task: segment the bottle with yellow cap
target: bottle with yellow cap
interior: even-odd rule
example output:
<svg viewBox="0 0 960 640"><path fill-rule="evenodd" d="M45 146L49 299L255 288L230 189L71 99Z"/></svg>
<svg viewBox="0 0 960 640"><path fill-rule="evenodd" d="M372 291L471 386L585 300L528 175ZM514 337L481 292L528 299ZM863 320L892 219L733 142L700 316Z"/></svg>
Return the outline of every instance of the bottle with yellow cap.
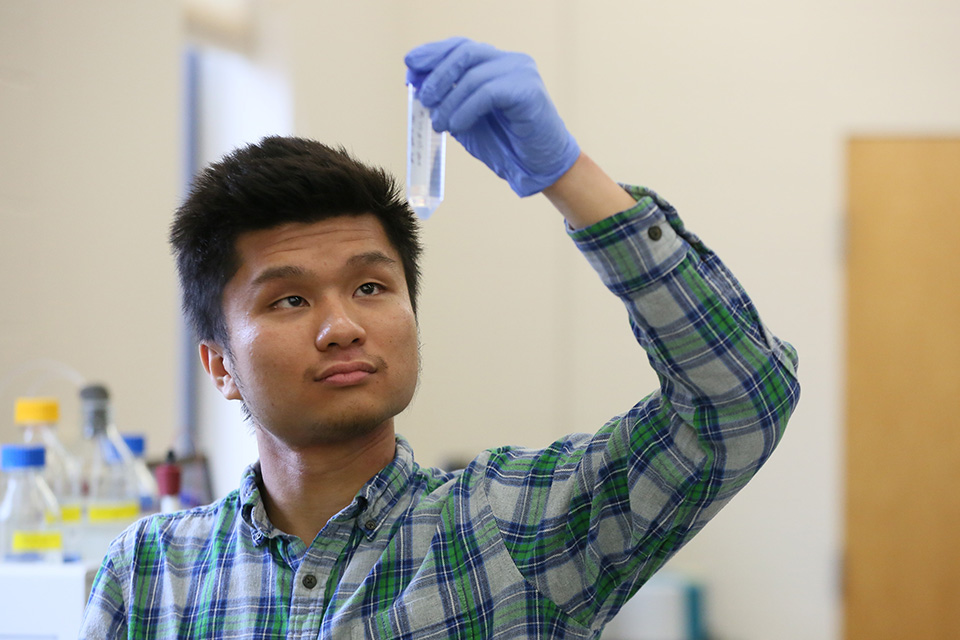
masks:
<svg viewBox="0 0 960 640"><path fill-rule="evenodd" d="M0 500L0 562L59 562L63 560L61 523L59 505L42 475L45 464L45 449L40 445L8 444L0 447L0 466L8 477L3 496Z"/></svg>
<svg viewBox="0 0 960 640"><path fill-rule="evenodd" d="M71 455L58 437L57 428L60 419L58 399L46 397L23 397L16 399L14 421L23 430L23 441L28 444L36 444L45 448L45 464L43 476L52 491L59 505L62 516L63 550L65 561L80 560L81 494L79 461Z"/></svg>

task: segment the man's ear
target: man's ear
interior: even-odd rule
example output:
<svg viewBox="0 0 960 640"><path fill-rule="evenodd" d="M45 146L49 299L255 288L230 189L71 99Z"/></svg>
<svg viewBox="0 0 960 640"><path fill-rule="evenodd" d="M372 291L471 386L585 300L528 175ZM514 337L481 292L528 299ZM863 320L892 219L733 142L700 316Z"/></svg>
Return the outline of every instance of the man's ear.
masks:
<svg viewBox="0 0 960 640"><path fill-rule="evenodd" d="M241 396L234 377L227 367L224 354L226 350L212 342L201 342L199 346L199 355L204 369L224 397L229 400L242 400Z"/></svg>

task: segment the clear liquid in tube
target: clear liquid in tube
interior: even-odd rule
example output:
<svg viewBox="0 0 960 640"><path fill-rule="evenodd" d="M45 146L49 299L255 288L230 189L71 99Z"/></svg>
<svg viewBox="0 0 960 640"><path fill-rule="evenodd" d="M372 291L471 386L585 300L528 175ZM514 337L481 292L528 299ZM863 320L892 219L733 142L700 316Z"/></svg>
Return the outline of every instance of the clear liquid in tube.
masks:
<svg viewBox="0 0 960 640"><path fill-rule="evenodd" d="M429 110L422 105L415 95L415 88L411 84L408 88L408 143L406 192L409 203L420 218L424 220L430 217L443 200L444 193L446 132L439 133L433 130Z"/></svg>

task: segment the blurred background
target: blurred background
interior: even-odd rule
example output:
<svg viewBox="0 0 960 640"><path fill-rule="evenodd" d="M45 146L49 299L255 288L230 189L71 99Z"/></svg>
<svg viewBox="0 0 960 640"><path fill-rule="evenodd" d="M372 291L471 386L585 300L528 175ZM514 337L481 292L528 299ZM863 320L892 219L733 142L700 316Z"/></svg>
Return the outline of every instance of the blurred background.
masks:
<svg viewBox="0 0 960 640"><path fill-rule="evenodd" d="M851 148L857 140L954 139L960 136L960 3L945 0L749 2L601 0L420 1L238 0L171 2L5 0L0 3L0 441L13 440L12 408L15 397L39 393L63 399L63 439L70 440L79 380L103 382L111 388L118 426L146 433L148 456L158 460L169 448L203 457L215 499L236 488L243 467L256 459L255 442L237 406L223 401L199 369L195 349L181 319L167 227L194 170L233 148L267 134L296 134L339 145L403 178L405 167L406 95L402 55L422 42L460 34L533 55L564 119L582 147L618 181L651 186L678 208L687 225L724 259L751 294L769 328L799 349L803 397L780 448L758 476L671 564L703 584L710 637L730 639L826 640L857 637L844 623L844 586L850 578L846 548L848 334ZM656 379L632 339L624 312L568 241L561 220L542 197L522 199L451 140L448 146L446 199L423 229L426 248L420 320L423 371L417 397L397 423L424 465L447 465L499 444L542 446L569 432L593 431L656 387ZM946 236L955 248L958 227L927 226L925 213L900 210L889 226L902 240L895 262L929 252L924 235ZM935 578L933 619L960 601L960 580L949 561L949 574ZM910 544L923 547L931 529L915 521ZM924 389L903 382L902 403L913 404ZM960 396L959 384L933 398L941 407ZM922 332L923 310L913 309L915 320L902 342ZM957 457L956 435L933 447ZM951 517L955 527L957 503L937 502ZM887 637L957 637L948 632ZM960 294L950 283L940 294L957 300Z"/></svg>

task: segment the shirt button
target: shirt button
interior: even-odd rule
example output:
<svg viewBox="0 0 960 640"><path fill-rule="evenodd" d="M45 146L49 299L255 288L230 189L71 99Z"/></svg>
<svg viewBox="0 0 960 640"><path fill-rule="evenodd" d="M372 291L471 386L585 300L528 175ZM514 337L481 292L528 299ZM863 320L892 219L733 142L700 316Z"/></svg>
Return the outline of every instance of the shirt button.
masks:
<svg viewBox="0 0 960 640"><path fill-rule="evenodd" d="M662 236L662 231L659 226L653 226L648 229L648 236L650 240L655 241L659 240Z"/></svg>
<svg viewBox="0 0 960 640"><path fill-rule="evenodd" d="M308 574L303 577L302 582L303 586L308 589L313 589L317 584L317 579L315 575L311 574Z"/></svg>
<svg viewBox="0 0 960 640"><path fill-rule="evenodd" d="M371 519L365 522L364 527L366 530L371 531L375 529L376 527L376 521Z"/></svg>

